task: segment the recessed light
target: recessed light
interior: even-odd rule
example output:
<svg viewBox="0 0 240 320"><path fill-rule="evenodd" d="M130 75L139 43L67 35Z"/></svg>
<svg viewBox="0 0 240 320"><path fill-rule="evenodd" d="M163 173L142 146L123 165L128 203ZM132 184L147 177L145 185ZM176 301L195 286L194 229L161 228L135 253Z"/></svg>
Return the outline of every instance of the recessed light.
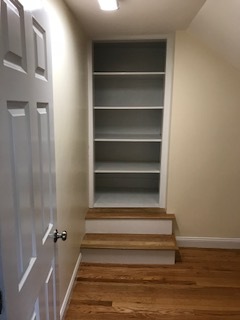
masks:
<svg viewBox="0 0 240 320"><path fill-rule="evenodd" d="M108 11L113 11L118 9L119 8L118 1L116 0L98 0L101 10Z"/></svg>

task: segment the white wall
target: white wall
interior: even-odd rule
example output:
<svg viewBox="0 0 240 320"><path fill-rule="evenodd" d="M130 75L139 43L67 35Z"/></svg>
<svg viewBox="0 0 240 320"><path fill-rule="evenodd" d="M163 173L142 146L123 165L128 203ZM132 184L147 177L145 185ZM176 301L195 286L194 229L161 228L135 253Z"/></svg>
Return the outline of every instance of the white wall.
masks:
<svg viewBox="0 0 240 320"><path fill-rule="evenodd" d="M178 227L177 234L182 236L205 237L240 237L240 203L239 199L240 187L240 72L196 37L188 32L184 31L176 33L173 93L172 117L171 128L169 170L167 210L176 214Z"/></svg>
<svg viewBox="0 0 240 320"><path fill-rule="evenodd" d="M68 230L68 238L66 242L58 241L58 247L60 298L60 305L62 305L72 274L80 252L80 245L85 226L84 221L85 215L88 205L88 125L87 116L87 49L88 41L81 27L70 12L62 0L48 0L49 5L52 34L53 74L54 110L55 136L57 209L58 227L59 231Z"/></svg>

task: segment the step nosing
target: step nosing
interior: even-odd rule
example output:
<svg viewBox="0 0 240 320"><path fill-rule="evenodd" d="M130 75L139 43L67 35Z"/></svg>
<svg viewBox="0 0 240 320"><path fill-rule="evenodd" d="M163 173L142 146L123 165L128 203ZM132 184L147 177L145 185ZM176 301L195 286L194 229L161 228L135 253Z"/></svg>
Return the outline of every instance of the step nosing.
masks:
<svg viewBox="0 0 240 320"><path fill-rule="evenodd" d="M173 214L159 214L153 215L147 214L143 215L137 214L111 214L107 213L105 214L101 213L103 214L87 214L86 216L86 220L107 220L105 219L119 220L123 219L130 220L137 220L135 219L142 220L173 220L175 219L175 215Z"/></svg>
<svg viewBox="0 0 240 320"><path fill-rule="evenodd" d="M115 220L136 220L134 219L143 220L173 220L175 219L175 215L171 213L166 213L166 210L161 208L90 208L87 212L86 216L86 220L104 220L108 219Z"/></svg>
<svg viewBox="0 0 240 320"><path fill-rule="evenodd" d="M109 236L117 237L124 236L141 237L145 237L143 236L150 238L157 237L161 237L161 236L169 238L174 237L174 235L173 234L169 235L150 234L146 234L138 233L140 234L125 233L121 233L117 234L113 233L86 233L85 236L96 236L103 237L108 235Z"/></svg>
<svg viewBox="0 0 240 320"><path fill-rule="evenodd" d="M86 234L83 240L81 247L84 249L114 249L135 250L133 249L140 250L177 250L177 246L176 241L174 235L159 235L121 234Z"/></svg>
<svg viewBox="0 0 240 320"><path fill-rule="evenodd" d="M117 247L99 246L83 246L82 248L83 250L90 249L100 249L109 250L107 249L116 250L139 250L145 251L143 250L150 251L177 251L178 249L179 248L174 246L170 247L159 247L155 248L143 247Z"/></svg>
<svg viewBox="0 0 240 320"><path fill-rule="evenodd" d="M151 212L166 213L166 209L164 208L157 208L153 207L145 208L135 207L131 208L127 207L123 208L109 207L110 208L103 207L101 208L89 208L88 211L91 212L127 212Z"/></svg>

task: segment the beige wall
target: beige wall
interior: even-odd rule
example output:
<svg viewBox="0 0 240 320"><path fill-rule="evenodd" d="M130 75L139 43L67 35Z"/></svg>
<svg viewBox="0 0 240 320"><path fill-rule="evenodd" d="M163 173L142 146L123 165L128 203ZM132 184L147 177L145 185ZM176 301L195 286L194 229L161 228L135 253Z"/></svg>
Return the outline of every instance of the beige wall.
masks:
<svg viewBox="0 0 240 320"><path fill-rule="evenodd" d="M52 34L53 72L54 108L56 169L57 209L58 227L59 231L66 229L68 232L68 239L66 242L58 241L58 246L60 283L60 307L64 298L78 257L80 252L80 246L81 238L84 232L84 218L88 204L88 164L87 91L87 40L80 26L66 7L61 0L47 0L50 4L50 11Z"/></svg>
<svg viewBox="0 0 240 320"><path fill-rule="evenodd" d="M172 113L170 145L169 173L167 207L168 211L176 214L178 227L177 234L182 236L217 237L240 237L240 125L240 71L234 68L213 51L188 32L183 31L176 34Z"/></svg>
<svg viewBox="0 0 240 320"><path fill-rule="evenodd" d="M239 237L240 211L239 193L240 189L240 168L239 164L240 152L240 72L233 68L188 32L177 32L176 36L172 115L170 147L168 193L167 206L168 212L176 212L178 227L177 234L184 236L190 236ZM61 0L48 0L52 7L51 18L53 34L53 73L56 158L57 202L58 226L59 230L67 229L69 236L68 241L64 243L59 243L60 306L62 303L78 257L81 238L84 232L84 217L88 204L88 184L87 173L88 169L87 144L87 40L82 29L68 10Z"/></svg>

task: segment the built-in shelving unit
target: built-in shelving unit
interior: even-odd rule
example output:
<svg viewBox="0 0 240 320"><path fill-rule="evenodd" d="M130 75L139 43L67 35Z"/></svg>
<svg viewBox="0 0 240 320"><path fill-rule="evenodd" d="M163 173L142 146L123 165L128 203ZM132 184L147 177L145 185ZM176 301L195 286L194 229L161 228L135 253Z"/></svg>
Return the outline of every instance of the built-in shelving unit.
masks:
<svg viewBox="0 0 240 320"><path fill-rule="evenodd" d="M161 184L162 174L161 162L163 154L164 132L164 127L166 104L166 68L167 38L162 40L134 41L99 41L93 43L92 94L93 105L90 113L93 117L92 122L92 171L90 182L90 207L160 207Z"/></svg>

